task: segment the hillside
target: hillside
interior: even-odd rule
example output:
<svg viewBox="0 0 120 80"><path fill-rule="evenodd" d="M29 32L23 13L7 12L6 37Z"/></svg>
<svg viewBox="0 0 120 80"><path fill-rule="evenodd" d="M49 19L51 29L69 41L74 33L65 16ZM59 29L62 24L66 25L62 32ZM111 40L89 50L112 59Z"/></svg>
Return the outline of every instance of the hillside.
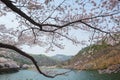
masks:
<svg viewBox="0 0 120 80"><path fill-rule="evenodd" d="M21 55L20 55L17 53L11 50L8 50L0 49L0 57L3 57L11 59L15 61L20 65L27 64L32 64L31 60L30 60L27 58ZM47 56L43 55L30 55L33 56L35 58L38 63L39 66L51 66L56 65L60 62L58 61L53 59Z"/></svg>
<svg viewBox="0 0 120 80"><path fill-rule="evenodd" d="M57 60L61 62L66 61L72 58L72 56L70 56L59 54L57 54L53 56L50 58Z"/></svg>
<svg viewBox="0 0 120 80"><path fill-rule="evenodd" d="M34 60L38 61L38 65L41 66L51 66L56 65L60 63L58 60L55 60L50 57L46 56L42 54L38 55L31 55L36 59Z"/></svg>
<svg viewBox="0 0 120 80"><path fill-rule="evenodd" d="M70 68L79 69L104 69L109 67L110 66L120 64L120 44L115 45L113 46L105 44L103 45L92 45L82 49L78 54L66 63L67 64L68 64Z"/></svg>

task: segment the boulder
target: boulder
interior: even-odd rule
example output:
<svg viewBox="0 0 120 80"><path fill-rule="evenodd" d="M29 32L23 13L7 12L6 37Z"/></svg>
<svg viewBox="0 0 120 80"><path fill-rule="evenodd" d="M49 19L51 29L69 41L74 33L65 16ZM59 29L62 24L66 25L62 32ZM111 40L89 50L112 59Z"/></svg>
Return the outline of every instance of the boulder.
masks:
<svg viewBox="0 0 120 80"><path fill-rule="evenodd" d="M3 63L8 61L6 58L2 57L0 57L0 63Z"/></svg>
<svg viewBox="0 0 120 80"><path fill-rule="evenodd" d="M24 64L23 66L22 64L22 69L28 69L30 66L26 64Z"/></svg>
<svg viewBox="0 0 120 80"><path fill-rule="evenodd" d="M18 67L17 62L13 61L13 60L2 57L0 57L0 66L12 68L18 68L19 66Z"/></svg>
<svg viewBox="0 0 120 80"><path fill-rule="evenodd" d="M3 68L4 68L4 63L0 63L0 69Z"/></svg>
<svg viewBox="0 0 120 80"><path fill-rule="evenodd" d="M12 68L19 68L19 67L16 62L12 61L7 62L5 63L5 67Z"/></svg>

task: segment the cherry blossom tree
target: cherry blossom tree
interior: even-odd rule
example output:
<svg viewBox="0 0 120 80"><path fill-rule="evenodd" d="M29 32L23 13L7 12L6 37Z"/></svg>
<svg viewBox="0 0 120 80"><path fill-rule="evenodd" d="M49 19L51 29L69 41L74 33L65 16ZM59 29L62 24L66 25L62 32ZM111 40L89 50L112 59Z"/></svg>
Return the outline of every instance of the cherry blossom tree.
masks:
<svg viewBox="0 0 120 80"><path fill-rule="evenodd" d="M9 29L7 28L10 26L5 26L4 24L0 23L0 48L6 48L14 50L20 54L32 60L38 71L42 74L47 77L54 77L62 74L57 74L54 76L50 76L46 74L41 71L33 57L32 57L28 54L20 49L19 46L24 44L31 45L36 44L40 46L48 46L46 50L47 51L54 50L54 46L59 48L64 49L64 45L62 41L65 39L69 40L74 44L84 44L84 41L80 40L75 36L71 36L70 32L73 30L78 30L76 31L84 30L93 33L92 38L91 36L89 40L96 41L99 39L106 39L106 37L111 37L111 39L116 40L116 38L112 35L116 34L115 35L119 36L120 26L120 1L118 0L59 0L61 1L55 0L1 0L0 3L0 16L6 16L6 19L9 13L12 13L15 17L14 21L15 21L19 24L18 26L14 28L14 24L13 23L13 28ZM12 20L11 23L13 22Z"/></svg>

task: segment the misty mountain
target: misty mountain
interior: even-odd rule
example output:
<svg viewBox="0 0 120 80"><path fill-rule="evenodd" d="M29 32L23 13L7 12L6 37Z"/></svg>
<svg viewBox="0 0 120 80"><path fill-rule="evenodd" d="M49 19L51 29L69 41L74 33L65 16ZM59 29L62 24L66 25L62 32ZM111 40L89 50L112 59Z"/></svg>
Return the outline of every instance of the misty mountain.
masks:
<svg viewBox="0 0 120 80"><path fill-rule="evenodd" d="M61 54L57 54L53 56L50 58L60 61L66 61L70 59L71 59L72 56L69 56Z"/></svg>
<svg viewBox="0 0 120 80"><path fill-rule="evenodd" d="M24 64L29 64L29 65L33 64L31 60L19 54L14 51L10 50L0 49L0 57L8 58L11 59L15 61L19 64L23 65ZM33 56L38 63L39 66L51 66L59 64L59 61L52 59L52 58L42 54L38 55L32 55L34 54L30 55Z"/></svg>

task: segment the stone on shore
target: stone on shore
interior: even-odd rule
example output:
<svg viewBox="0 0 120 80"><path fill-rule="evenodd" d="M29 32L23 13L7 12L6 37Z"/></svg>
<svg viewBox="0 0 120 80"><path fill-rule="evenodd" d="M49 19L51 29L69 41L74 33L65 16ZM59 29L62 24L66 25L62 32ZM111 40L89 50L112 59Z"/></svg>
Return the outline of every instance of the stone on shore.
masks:
<svg viewBox="0 0 120 80"><path fill-rule="evenodd" d="M0 73L3 73L8 72L6 73L11 72L18 71L19 69L19 65L18 67L17 62L13 61L13 60L2 57L0 57Z"/></svg>

